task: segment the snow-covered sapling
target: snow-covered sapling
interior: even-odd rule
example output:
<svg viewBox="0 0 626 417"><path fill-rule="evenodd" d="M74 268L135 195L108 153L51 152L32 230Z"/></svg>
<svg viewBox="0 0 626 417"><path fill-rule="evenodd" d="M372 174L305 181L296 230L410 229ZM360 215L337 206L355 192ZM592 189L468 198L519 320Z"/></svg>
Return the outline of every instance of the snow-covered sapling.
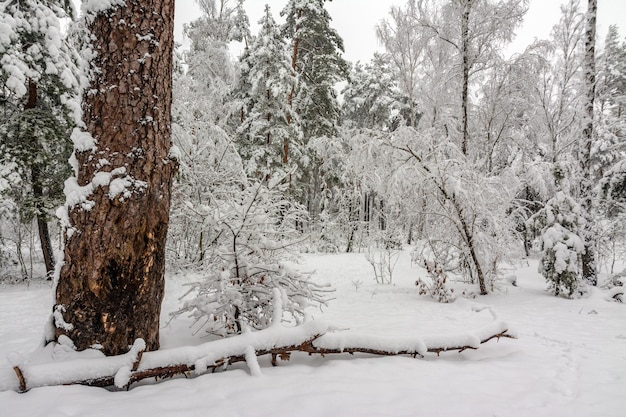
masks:
<svg viewBox="0 0 626 417"><path fill-rule="evenodd" d="M277 184L257 183L245 188L237 198L217 202L212 214L215 224L220 228L215 249L205 263L207 274L204 280L193 284L186 295L195 294L173 316L187 313L195 319L195 323L209 333L223 336L241 333L245 327L257 329L267 328L273 321L274 288L280 290L284 312L300 323L305 316L305 308L313 304L325 303L324 294L329 288L311 282L311 273L302 273L287 265L286 261L295 254L290 249L303 239L294 225L304 217L304 209L286 200Z"/></svg>
<svg viewBox="0 0 626 417"><path fill-rule="evenodd" d="M559 190L553 198L548 201L543 209L529 219L529 224L536 230L540 231L539 243L542 254L539 270L548 282L553 295L562 295L571 298L582 293L584 286L582 278L582 270L581 257L585 250L584 242L581 237L584 221L580 205L570 196Z"/></svg>
<svg viewBox="0 0 626 417"><path fill-rule="evenodd" d="M393 272L399 259L400 251L391 247L388 247L384 249L378 249L369 247L368 252L365 256L367 260L373 268L375 276L374 278L377 284L387 284L391 285L393 281Z"/></svg>
<svg viewBox="0 0 626 417"><path fill-rule="evenodd" d="M426 259L422 259L422 265L428 273L431 279L431 284L422 279L418 278L415 283L419 290L419 295L428 295L432 298L441 303L447 303L455 301L454 290L448 287L447 284L448 276L442 267L435 261L430 261Z"/></svg>

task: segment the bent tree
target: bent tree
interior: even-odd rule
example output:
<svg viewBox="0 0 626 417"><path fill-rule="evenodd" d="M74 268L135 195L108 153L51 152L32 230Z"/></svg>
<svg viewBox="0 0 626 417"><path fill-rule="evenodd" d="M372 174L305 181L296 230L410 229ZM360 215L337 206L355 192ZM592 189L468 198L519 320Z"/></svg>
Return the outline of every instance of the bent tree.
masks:
<svg viewBox="0 0 626 417"><path fill-rule="evenodd" d="M172 179L177 163L170 156L170 128L174 11L174 0L112 0L107 2L83 2L86 33L83 39L91 40L82 48L88 61L88 83L83 94L83 129L73 132L75 177L66 181L66 212L64 261L58 273L54 311L55 336L57 340L63 335L69 336L79 351L96 345L107 355L125 353L136 338L144 338L148 350L159 349L159 317L164 288L164 253Z"/></svg>

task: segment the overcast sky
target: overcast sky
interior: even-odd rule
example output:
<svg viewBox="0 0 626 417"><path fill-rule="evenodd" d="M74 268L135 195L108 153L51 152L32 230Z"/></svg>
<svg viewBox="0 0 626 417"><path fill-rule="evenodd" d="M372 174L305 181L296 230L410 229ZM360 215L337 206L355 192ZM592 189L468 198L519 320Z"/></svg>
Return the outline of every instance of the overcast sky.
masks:
<svg viewBox="0 0 626 417"><path fill-rule="evenodd" d="M386 17L391 6L404 4L407 0L332 0L326 6L333 20L332 25L344 39L345 47L345 58L351 62L368 61L376 50L380 49L375 34L375 25ZM517 38L509 49L513 51L521 51L535 39L547 39L551 29L558 21L560 16L560 5L567 0L531 0L529 10ZM603 39L610 24L617 24L623 37L626 33L626 0L598 0L598 28L599 42ZM246 0L245 6L250 18L253 34L257 31L257 22L261 18L265 4L269 4L276 20L281 21L279 14L288 0ZM198 17L200 12L195 0L176 0L176 37L178 42L184 43L182 32L183 24ZM582 8L586 10L586 0L581 0Z"/></svg>
<svg viewBox="0 0 626 417"><path fill-rule="evenodd" d="M367 62L376 50L381 50L375 35L375 26L386 17L391 6L404 4L407 0L331 0L326 6L333 20L332 25L344 39L346 59L352 62L360 61ZM535 39L547 39L553 26L558 22L560 15L560 5L568 0L530 0L530 7L523 25L518 31L518 35L508 50L520 52ZM598 41L601 46L609 26L616 23L619 27L622 37L626 36L626 0L598 0ZM176 40L188 48L188 43L183 36L183 24L199 17L200 11L195 0L176 0ZM288 0L246 0L245 5L255 34L258 28L257 22L261 18L265 4L269 4L277 21L281 21L279 14ZM581 0L582 9L586 9L587 0ZM73 0L79 10L80 0Z"/></svg>

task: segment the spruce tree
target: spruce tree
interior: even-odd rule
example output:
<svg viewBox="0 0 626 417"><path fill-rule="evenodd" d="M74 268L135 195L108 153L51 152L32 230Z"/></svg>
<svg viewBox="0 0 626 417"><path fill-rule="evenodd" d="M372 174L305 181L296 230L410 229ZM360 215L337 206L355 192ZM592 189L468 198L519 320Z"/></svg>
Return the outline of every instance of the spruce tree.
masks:
<svg viewBox="0 0 626 417"><path fill-rule="evenodd" d="M615 203L626 201L626 188L620 176L623 177L624 155L626 151L626 121L623 117L626 111L626 42L620 42L617 26L612 25L609 29L605 42L604 49L599 58L597 85L597 131L592 152L592 161L594 165L594 169L601 181L602 188L607 199L612 200L611 207L606 207L615 214Z"/></svg>
<svg viewBox="0 0 626 417"><path fill-rule="evenodd" d="M348 84L342 92L344 101L342 107L344 122L349 122L354 128L384 129L388 127L394 109L398 107L397 98L398 94L396 82L393 78L389 55L375 53L371 61L365 65L358 63L353 66Z"/></svg>
<svg viewBox="0 0 626 417"><path fill-rule="evenodd" d="M296 80L293 90L288 94L288 103L299 116L306 153L298 162L302 179L300 183L313 224L318 222L322 208L322 198L323 190L329 187L334 178L326 178L323 167L324 161L316 155L316 148L326 148L324 141L331 140L337 136L337 128L340 122L340 109L334 85L346 78L348 73L348 65L341 55L344 49L342 38L330 25L332 19L324 6L326 0L289 0L281 14L287 19L283 29L285 35L291 42L292 67ZM286 146L287 161L289 163L289 152Z"/></svg>
<svg viewBox="0 0 626 417"><path fill-rule="evenodd" d="M301 135L298 129L298 116L288 104L286 100L294 85L295 80L292 75L286 48L286 43L280 32L280 29L272 17L269 6L266 6L263 18L259 22L261 30L246 52L242 65L243 70L241 83L249 87L245 93L247 98L248 108L242 116L242 123L237 132L240 152L244 161L247 175L261 179L271 177L279 171L287 172L291 170L290 159L299 159L302 152L300 140Z"/></svg>
<svg viewBox="0 0 626 417"><path fill-rule="evenodd" d="M584 241L582 237L585 223L580 204L576 202L574 198L559 190L546 204L539 212L529 219L529 225L541 233L539 241L542 254L539 270L545 278L552 293L557 296L562 295L572 299L584 291L582 257L585 251Z"/></svg>
<svg viewBox="0 0 626 417"><path fill-rule="evenodd" d="M70 168L67 162L71 152L70 132L79 115L75 98L78 87L76 75L75 56L61 30L60 21L74 15L71 0L46 1L34 0L11 0L2 6L3 10L0 14L0 26L8 30L5 36L0 36L0 80L4 87L0 92L1 123L0 128L0 160L4 164L14 163L15 171L5 172L9 175L19 175L21 182L5 191L18 207L18 217L23 224L36 219L46 270L50 276L54 268L54 259L48 224L52 210L61 203L64 178L69 176Z"/></svg>
<svg viewBox="0 0 626 417"><path fill-rule="evenodd" d="M610 272L613 273L616 261L616 250L623 240L623 233L626 222L626 121L623 116L626 108L626 42L620 41L617 26L611 26L606 37L604 49L599 57L596 108L597 112L596 123L596 136L592 153L592 159L594 170L599 181L597 189L600 198L598 205L599 211L606 219L600 223L605 231L601 237L598 246L611 256L611 265Z"/></svg>

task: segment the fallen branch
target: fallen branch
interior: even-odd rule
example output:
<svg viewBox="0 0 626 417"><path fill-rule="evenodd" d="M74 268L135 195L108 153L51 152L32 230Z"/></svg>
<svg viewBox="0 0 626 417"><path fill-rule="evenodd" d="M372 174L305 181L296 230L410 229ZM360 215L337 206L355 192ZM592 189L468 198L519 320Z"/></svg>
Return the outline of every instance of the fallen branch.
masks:
<svg viewBox="0 0 626 417"><path fill-rule="evenodd" d="M103 387L115 385L119 388L127 388L132 384L148 378L163 379L181 375L199 375L239 362L246 361L246 352L253 348L256 356L272 355L272 362L275 366L278 357L286 361L294 351L323 355L347 353L360 353L389 356L394 355L407 355L423 357L428 352L438 354L442 352L472 350L495 338L512 338L505 323L497 322L471 333L450 336L401 338L378 338L346 332L329 332L329 327L317 322L309 322L300 326L288 328L277 325L264 330L206 343L195 347L186 347L143 353L143 341L138 340L127 354L118 356L53 362L39 365L13 364L19 383L19 390L23 392L29 389L42 386L76 384Z"/></svg>
<svg viewBox="0 0 626 417"><path fill-rule="evenodd" d="M195 375L200 375L206 373L209 369L213 372L219 368L223 368L231 364L246 361L245 353L218 358L213 364L200 371L195 364L181 364L165 366L148 369L142 369L132 373L129 378L126 384L117 387L123 388L145 379L154 378L160 380L174 377L183 374L187 376L191 373ZM320 336L317 335L297 346L283 346L270 349L256 351L256 356L273 355L284 355L291 352L300 351L305 351L304 347ZM106 387L115 385L115 376L107 376L94 379L82 381L76 381L71 384L74 384L101 387ZM148 351L146 355L151 354Z"/></svg>

